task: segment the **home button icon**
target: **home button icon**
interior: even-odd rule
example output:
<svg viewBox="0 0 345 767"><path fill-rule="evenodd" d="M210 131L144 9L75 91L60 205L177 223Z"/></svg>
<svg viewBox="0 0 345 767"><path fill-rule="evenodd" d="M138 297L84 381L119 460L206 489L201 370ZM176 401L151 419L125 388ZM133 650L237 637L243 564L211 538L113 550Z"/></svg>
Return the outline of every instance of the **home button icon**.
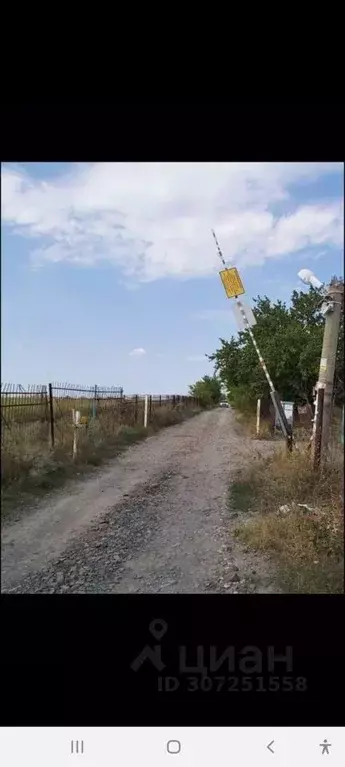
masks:
<svg viewBox="0 0 345 767"><path fill-rule="evenodd" d="M180 753L181 749L181 745L180 741L176 740L169 740L167 744L167 749L168 753L172 754L176 754Z"/></svg>

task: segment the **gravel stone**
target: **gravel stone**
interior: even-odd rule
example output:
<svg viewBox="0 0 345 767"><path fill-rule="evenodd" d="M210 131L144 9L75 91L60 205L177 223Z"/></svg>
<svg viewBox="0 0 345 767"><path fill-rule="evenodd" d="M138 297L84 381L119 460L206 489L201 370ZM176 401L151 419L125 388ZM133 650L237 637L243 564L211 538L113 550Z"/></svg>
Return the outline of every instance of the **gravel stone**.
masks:
<svg viewBox="0 0 345 767"><path fill-rule="evenodd" d="M232 522L233 514L228 508L228 489L234 472L260 454L268 455L274 448L273 443L252 440L241 433L232 409L205 411L186 422L165 429L152 437L132 446L90 478L81 477L37 503L35 507L19 509L21 516L2 524L2 593L224 593L237 584L237 590L247 594L252 588L245 580L252 569L253 551L242 547L232 531L249 516L236 512L236 522ZM265 559L256 558L256 594L274 589L272 565Z"/></svg>

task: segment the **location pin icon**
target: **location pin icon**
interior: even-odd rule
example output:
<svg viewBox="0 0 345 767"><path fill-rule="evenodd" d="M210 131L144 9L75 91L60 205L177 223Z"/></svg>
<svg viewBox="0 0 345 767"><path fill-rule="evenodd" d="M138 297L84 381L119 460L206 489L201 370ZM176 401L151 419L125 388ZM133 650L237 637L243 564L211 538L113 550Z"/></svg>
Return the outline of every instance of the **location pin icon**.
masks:
<svg viewBox="0 0 345 767"><path fill-rule="evenodd" d="M160 619L154 619L149 625L149 629L151 633L155 639L159 640L163 637L166 632L168 627L166 622L164 620Z"/></svg>

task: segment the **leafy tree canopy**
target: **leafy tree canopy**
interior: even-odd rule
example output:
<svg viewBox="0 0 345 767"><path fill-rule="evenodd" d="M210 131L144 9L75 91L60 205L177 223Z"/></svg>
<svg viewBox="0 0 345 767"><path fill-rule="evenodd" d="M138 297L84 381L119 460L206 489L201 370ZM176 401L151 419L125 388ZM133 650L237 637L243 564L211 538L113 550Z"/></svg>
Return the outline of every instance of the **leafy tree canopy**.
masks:
<svg viewBox="0 0 345 767"><path fill-rule="evenodd" d="M207 375L189 387L190 395L198 398L202 407L211 407L218 404L221 400L222 392L221 382L217 376L211 377Z"/></svg>
<svg viewBox="0 0 345 767"><path fill-rule="evenodd" d="M278 300L275 304L267 296L254 298L254 313L257 323L254 327L253 332L274 384L282 399L301 403L310 402L312 398L312 391L318 377L324 327L324 318L321 312L322 292L311 287L307 293L293 290L290 307ZM248 331L241 331L236 338L232 337L229 341L220 338L221 347L208 358L215 363L215 371L230 394L236 392L252 402L269 394L268 384ZM342 312L335 376L335 400L340 403L344 401L344 317Z"/></svg>

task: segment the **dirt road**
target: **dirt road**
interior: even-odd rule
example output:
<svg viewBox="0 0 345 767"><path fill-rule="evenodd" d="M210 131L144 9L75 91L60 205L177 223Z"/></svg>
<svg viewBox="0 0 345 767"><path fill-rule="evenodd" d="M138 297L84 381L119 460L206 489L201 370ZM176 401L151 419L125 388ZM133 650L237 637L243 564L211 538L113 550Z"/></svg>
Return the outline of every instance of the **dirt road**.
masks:
<svg viewBox="0 0 345 767"><path fill-rule="evenodd" d="M93 478L72 483L62 492L57 492L16 521L5 525L2 531L2 592L23 593L199 593L207 592L246 593L275 591L271 567L265 560L243 550L231 533L240 518L228 508L227 498L229 482L234 471L257 455L272 450L271 443L254 442L240 433L231 409L217 409L205 412L179 425L170 427L132 447Z"/></svg>

